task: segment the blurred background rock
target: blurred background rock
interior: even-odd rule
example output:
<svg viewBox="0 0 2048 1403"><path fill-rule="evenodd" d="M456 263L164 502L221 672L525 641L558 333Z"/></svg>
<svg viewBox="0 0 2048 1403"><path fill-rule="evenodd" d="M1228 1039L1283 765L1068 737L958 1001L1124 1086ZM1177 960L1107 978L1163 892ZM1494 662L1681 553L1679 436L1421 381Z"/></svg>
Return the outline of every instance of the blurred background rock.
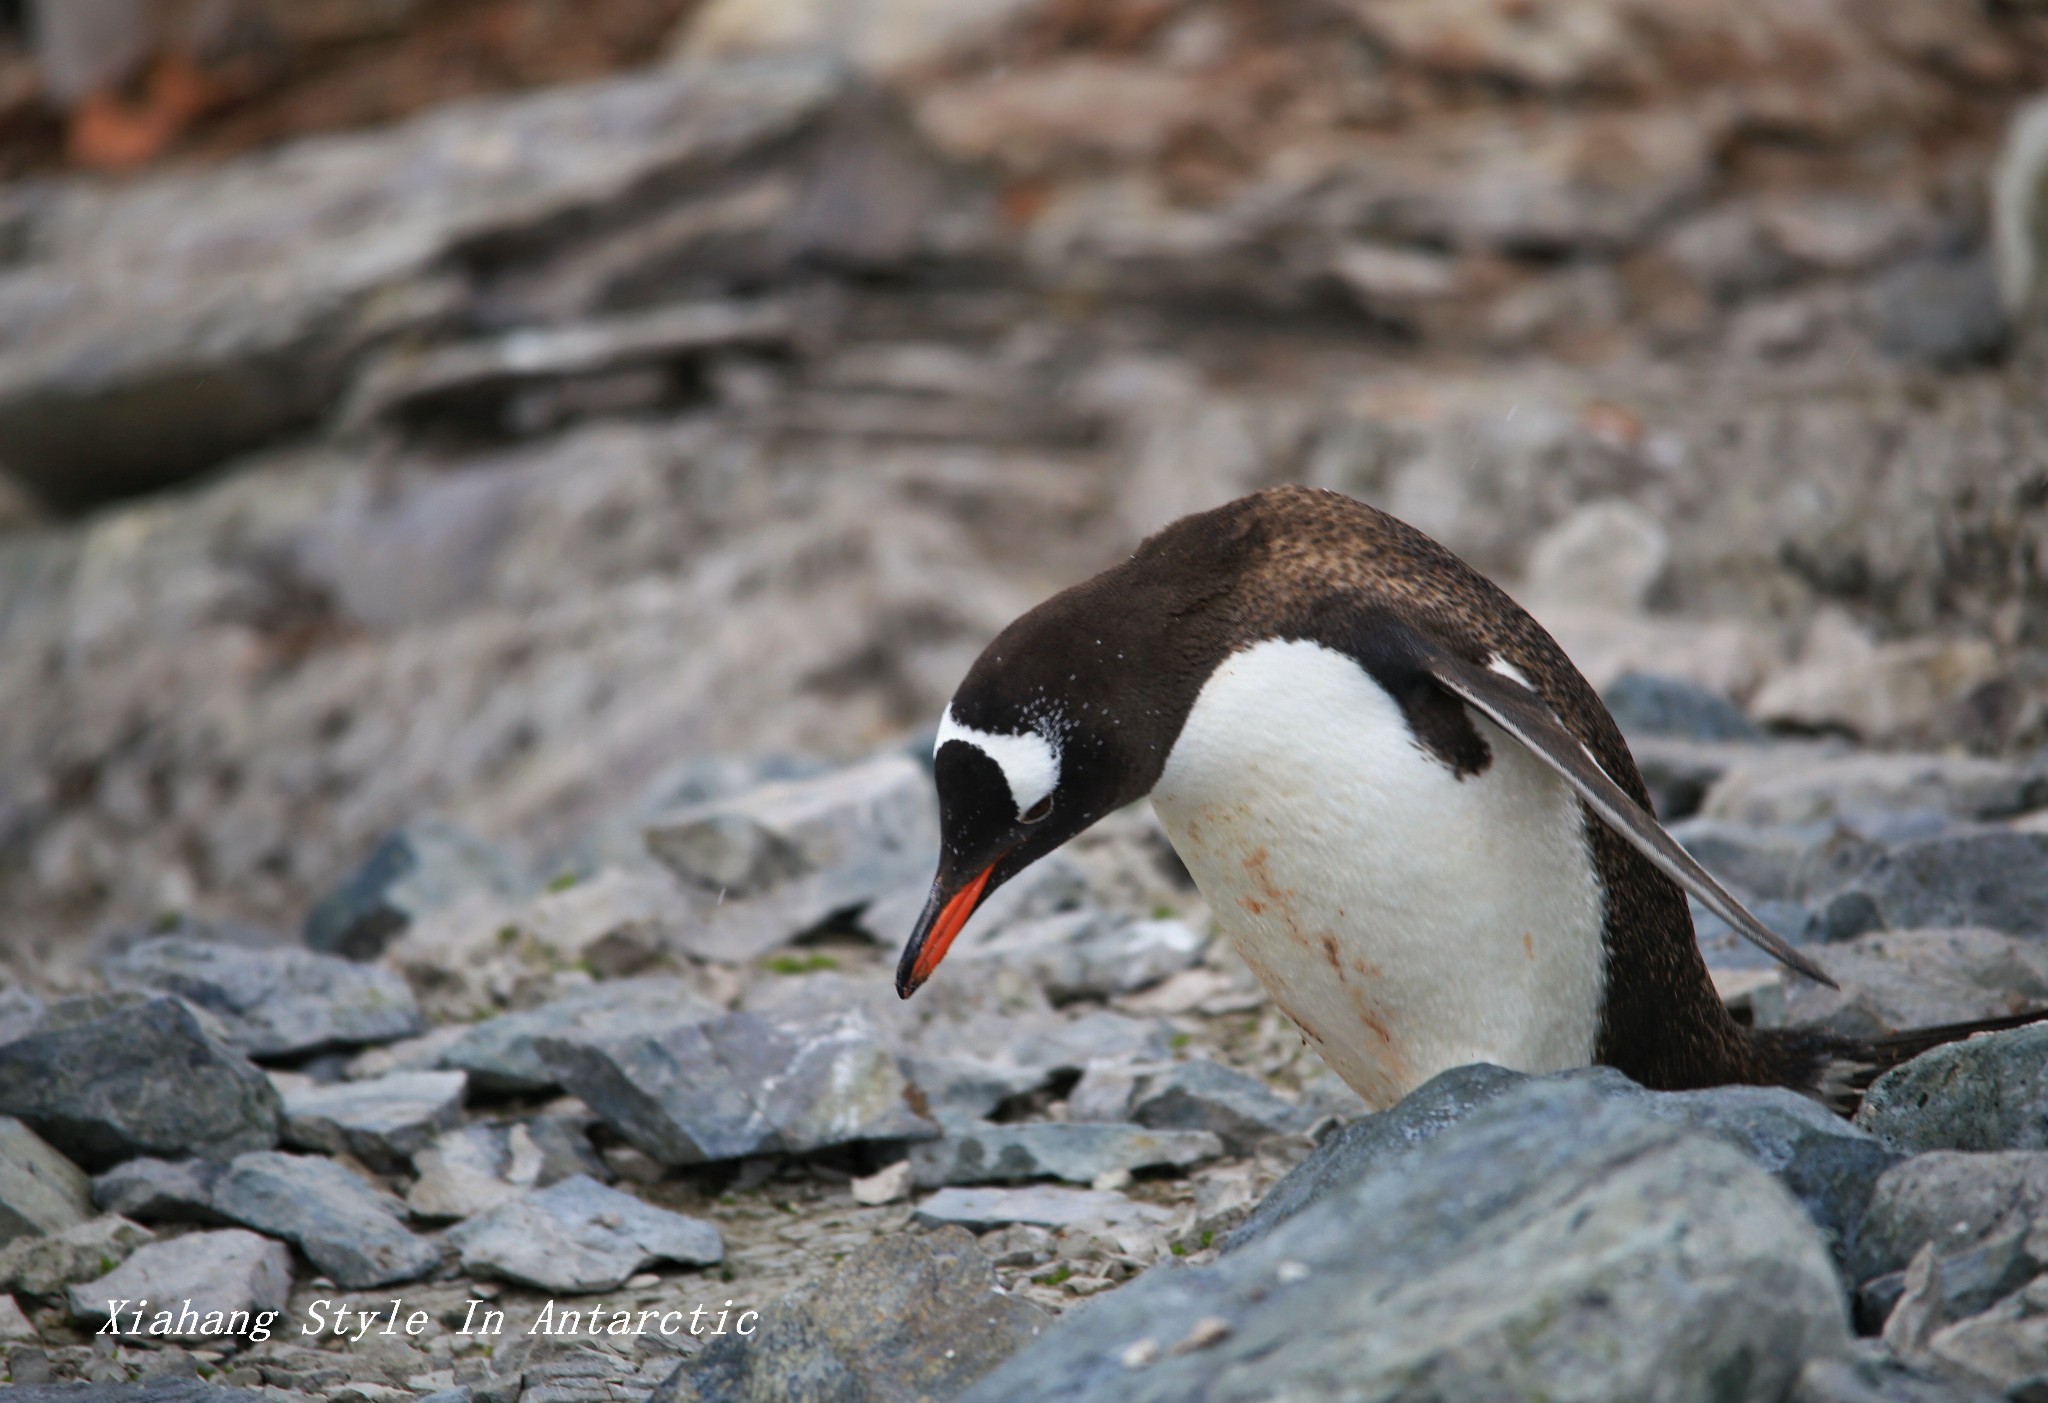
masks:
<svg viewBox="0 0 2048 1403"><path fill-rule="evenodd" d="M0 6L0 946L24 967L113 922L195 910L291 925L385 834L431 810L487 835L541 873L574 861L610 817L661 797L673 766L711 752L856 755L929 723L980 644L1014 613L1174 516L1271 482L1302 480L1362 495L1420 525L1520 592L1602 687L1632 672L1695 682L1777 729L2013 757L2048 736L2048 444L2038 351L2048 12L1975 0L1161 0L17 0Z"/></svg>

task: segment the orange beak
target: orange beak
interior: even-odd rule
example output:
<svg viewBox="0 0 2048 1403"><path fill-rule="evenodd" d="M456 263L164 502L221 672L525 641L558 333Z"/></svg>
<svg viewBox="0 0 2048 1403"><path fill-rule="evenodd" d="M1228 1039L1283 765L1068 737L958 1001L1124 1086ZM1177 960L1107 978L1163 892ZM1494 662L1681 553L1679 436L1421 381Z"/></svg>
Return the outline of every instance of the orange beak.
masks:
<svg viewBox="0 0 2048 1403"><path fill-rule="evenodd" d="M897 974L897 988L900 997L907 999L935 972L951 944L977 908L997 864L993 863L948 897L942 897L942 890L936 883L926 908L903 951Z"/></svg>

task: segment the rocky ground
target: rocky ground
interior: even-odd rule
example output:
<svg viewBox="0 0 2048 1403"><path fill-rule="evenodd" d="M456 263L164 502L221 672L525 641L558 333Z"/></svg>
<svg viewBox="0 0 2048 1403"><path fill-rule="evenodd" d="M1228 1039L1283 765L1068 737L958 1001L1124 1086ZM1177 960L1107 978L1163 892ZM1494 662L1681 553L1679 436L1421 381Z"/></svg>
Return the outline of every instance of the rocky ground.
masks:
<svg viewBox="0 0 2048 1403"><path fill-rule="evenodd" d="M1335 486L1396 510L1516 589L1610 699L1673 831L1844 987L1789 979L1702 914L1702 948L1742 1016L1867 1033L2048 1007L2048 548L2036 317L2046 21L2026 5L1766 3L880 3L857 14L719 0L686 19L662 64L205 163L203 149L121 184L51 175L0 189L0 853L0 1340L12 1384L148 1380L169 1399L206 1382L359 1403L764 1398L1393 1396L2048 1398L2042 1039L2022 1030L1927 1055L1881 1083L1852 1127L1786 1092L1647 1096L1600 1072L1538 1082L1466 1069L1372 1118L1324 1071L1222 943L1147 812L1121 813L992 902L928 989L899 1004L887 976L927 881L935 830L923 738L972 655L1012 615L1178 514L1278 480ZM281 1312L268 1340L205 1325L211 1311ZM194 1326L116 1314L192 1298Z"/></svg>

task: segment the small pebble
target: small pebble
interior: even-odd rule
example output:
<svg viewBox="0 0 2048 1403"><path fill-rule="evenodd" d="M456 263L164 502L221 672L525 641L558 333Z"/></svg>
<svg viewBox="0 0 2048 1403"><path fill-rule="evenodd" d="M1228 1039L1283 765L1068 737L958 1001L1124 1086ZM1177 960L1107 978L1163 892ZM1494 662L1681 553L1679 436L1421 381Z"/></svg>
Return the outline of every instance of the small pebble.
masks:
<svg viewBox="0 0 2048 1403"><path fill-rule="evenodd" d="M1206 1316L1197 1320L1186 1337L1173 1347L1172 1354L1181 1355L1208 1348L1229 1337L1234 1329L1227 1320L1216 1316Z"/></svg>

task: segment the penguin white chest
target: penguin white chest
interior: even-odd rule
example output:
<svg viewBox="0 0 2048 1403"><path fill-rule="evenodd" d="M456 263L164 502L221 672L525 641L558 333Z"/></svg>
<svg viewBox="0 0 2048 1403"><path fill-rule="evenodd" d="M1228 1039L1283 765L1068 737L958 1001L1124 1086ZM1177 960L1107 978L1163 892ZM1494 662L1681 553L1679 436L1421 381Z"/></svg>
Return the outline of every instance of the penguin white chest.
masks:
<svg viewBox="0 0 2048 1403"><path fill-rule="evenodd" d="M1152 794L1162 824L1225 931L1276 1002L1345 1081L1375 1108L1383 1108L1446 1068L1482 1060L1533 1073L1586 1065L1593 1055L1604 993L1603 900L1576 797L1546 766L1486 719L1468 711L1493 756L1484 770L1461 777L1417 740L1395 700L1351 658L1310 641L1267 641L1237 653L1217 668L1200 693Z"/></svg>

